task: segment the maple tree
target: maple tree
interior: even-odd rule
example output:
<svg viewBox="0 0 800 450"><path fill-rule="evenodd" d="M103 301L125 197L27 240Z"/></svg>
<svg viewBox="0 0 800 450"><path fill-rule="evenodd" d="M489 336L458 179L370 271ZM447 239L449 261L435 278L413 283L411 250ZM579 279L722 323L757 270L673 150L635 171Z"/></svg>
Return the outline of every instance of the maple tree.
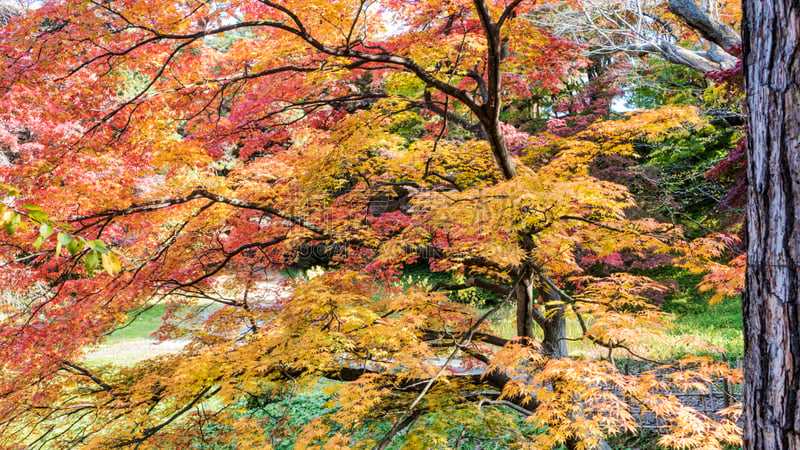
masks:
<svg viewBox="0 0 800 450"><path fill-rule="evenodd" d="M183 448L205 439L205 422L219 427L214 440L241 448L267 446L261 420L240 413L240 398L290 394L324 377L346 382L335 386L338 409L305 425L298 446L386 448L409 427L415 427L407 446L447 442L446 428L456 418L474 427L492 423L520 446L588 448L603 446L603 436L637 428L631 405L638 404L666 421L661 444L678 448L718 448L739 440L736 405L714 421L663 391L705 389L708 382L738 381L739 372L709 357L690 356L639 374L625 375L612 363L615 355L640 358L647 341L666 332L664 315L647 298L667 288L653 280L623 271L622 256L646 260L656 253L692 270L704 271L726 252L726 236L689 241L672 225L625 217L635 201L624 186L592 177L589 164L599 155L633 155L633 141L658 142L668 133L687 133L706 122L693 108L668 108L580 126L581 132L533 137L499 120L505 104L543 91L556 92L588 65L577 45L521 19L536 6L525 1L311 2L305 1L157 2L54 1L13 22L3 33L2 148L10 163L0 168L4 183L22 193L6 200L7 223L16 223L3 247L3 288L18 293L19 301L5 307L0 339L0 439L6 445ZM79 360L86 348L159 301L170 305L161 338L189 337L182 351L127 367L88 367ZM329 269L310 279L285 280L285 290L264 292L265 275L291 266L305 249L328 257ZM405 285L400 278L404 267L419 261L454 277L451 283ZM482 313L446 294L478 288L501 296L499 304ZM504 337L491 333L494 313L515 303L516 334ZM607 352L607 360L569 356L570 340L588 341ZM707 283L735 292L734 278L721 267ZM512 425L513 415L521 415L538 428L532 433ZM198 308L209 301L224 307L201 321ZM379 417L392 423L387 432L370 427ZM567 335L567 317L579 324L578 335ZM589 275L587 267L614 267ZM199 407L214 400L224 407Z"/></svg>

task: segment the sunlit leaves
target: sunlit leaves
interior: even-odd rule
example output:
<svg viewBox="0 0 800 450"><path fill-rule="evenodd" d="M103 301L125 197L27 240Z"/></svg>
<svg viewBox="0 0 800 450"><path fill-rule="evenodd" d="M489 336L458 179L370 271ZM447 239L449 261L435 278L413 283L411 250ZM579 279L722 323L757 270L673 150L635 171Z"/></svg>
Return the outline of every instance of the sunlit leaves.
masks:
<svg viewBox="0 0 800 450"><path fill-rule="evenodd" d="M58 258L61 254L62 249L66 248L71 256L78 256L84 248L88 246L89 250L84 256L84 266L89 275L94 275L95 270L101 262L104 269L112 277L121 271L121 262L118 256L108 250L102 240L98 239L87 241L82 237L73 235L60 230L56 235L54 257ZM30 244L37 252L56 232L52 217L38 205L26 204L21 207L19 211L9 207L5 204L0 204L0 223L3 227L7 235L11 236L21 228L23 218L34 225L39 225L35 229L37 233ZM59 229L74 231L71 226L55 224Z"/></svg>
<svg viewBox="0 0 800 450"><path fill-rule="evenodd" d="M449 442L447 417L459 417L469 432L483 423L550 447L575 437L588 447L604 434L633 429L630 408L635 394L648 397L649 407L675 423L674 444L694 437L677 433L694 415L657 392L665 385L649 376L623 377L611 363L572 358L550 359L534 339L491 335L490 320L445 292L484 283L502 293L530 288L537 319L546 322L560 311L571 320L585 319L585 328L563 339L593 342L612 357L663 331L663 316L648 299L665 288L651 280L622 273L587 276L588 261L602 261L622 271L622 255L660 252L696 269L725 251L710 241L683 243L681 233L650 220L627 217L636 202L625 187L590 176L589 164L600 154L633 154L633 142L658 142L667 133L685 134L703 122L692 109L667 109L599 123L570 138L535 137L496 124L531 167L516 159L517 175L506 180L497 167L499 151L484 139L487 40L474 2L310 2L158 3L133 0L101 3L70 1L48 4L8 34L11 90L0 105L9 114L25 114L32 140L12 166L0 168L3 180L27 186L18 202L0 206L0 223L8 233L3 255L19 276L0 277L9 291L25 293L33 285L43 292L13 311L0 331L0 343L10 350L0 359L0 418L45 434L55 419L39 427L39 409L80 401L90 412L62 434L50 433L55 445L81 441L102 449L122 443L189 448L212 421L221 444L240 445L236 435L263 449L258 422L233 412L241 398L289 394L311 387L321 377L347 381L334 388L338 410L305 425L301 445L355 446L357 427L380 418L399 419L420 394L411 445ZM497 106L531 93L557 91L584 64L574 47L511 15L503 32L505 58L500 59ZM89 346L160 301L168 305L159 339L185 338L181 351L126 367L104 367L90 373L67 365ZM412 261L443 272L463 286L402 282L399 274ZM671 381L690 389L721 375L706 361L691 361L698 370ZM271 278L283 268L326 264L316 275L278 282ZM520 412L545 429L523 430L510 417ZM497 19L507 4L490 0L487 12ZM68 22L49 23L50 17L70 17ZM376 431L362 442L380 441ZM402 22L387 29L388 17ZM551 288L561 299L542 295ZM705 418L703 432L715 432Z"/></svg>
<svg viewBox="0 0 800 450"><path fill-rule="evenodd" d="M6 211L3 215L5 223L4 227L6 234L10 235L14 234L19 227L20 223L21 216L17 213L9 211Z"/></svg>

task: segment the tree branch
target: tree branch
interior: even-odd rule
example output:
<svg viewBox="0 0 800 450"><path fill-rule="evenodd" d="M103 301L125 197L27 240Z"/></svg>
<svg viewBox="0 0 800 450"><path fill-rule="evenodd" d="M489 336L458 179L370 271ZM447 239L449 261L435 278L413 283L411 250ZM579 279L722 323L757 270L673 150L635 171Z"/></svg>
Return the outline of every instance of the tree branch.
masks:
<svg viewBox="0 0 800 450"><path fill-rule="evenodd" d="M694 0L669 0L669 10L681 19L690 27L698 32L706 39L719 46L726 51L732 47L740 46L742 43L740 35L730 27L717 19L709 16L698 7Z"/></svg>
<svg viewBox="0 0 800 450"><path fill-rule="evenodd" d="M115 397L112 387L106 383L98 376L88 369L85 368L68 361L63 361L62 364L65 370L82 375L89 378L99 386L105 391L109 393L113 397Z"/></svg>
<svg viewBox="0 0 800 450"><path fill-rule="evenodd" d="M509 287L500 284L477 278L468 278L465 283L459 284L449 284L442 282L437 283L431 290L446 290L451 291L462 290L474 287L476 287L502 295L508 295L511 290Z"/></svg>
<svg viewBox="0 0 800 450"><path fill-rule="evenodd" d="M141 432L141 436L136 438L118 441L112 448L118 448L141 443L145 441L162 429L193 408L198 403L206 397L210 397L217 393L220 389L219 387L213 388L210 386L203 389L188 403L184 407L177 411L158 425L146 429Z"/></svg>
<svg viewBox="0 0 800 450"><path fill-rule="evenodd" d="M299 216L286 213L270 205L227 197L214 193L202 188L198 188L185 196L139 203L120 210L109 210L93 214L81 216L73 216L66 220L70 222L79 222L91 219L130 215L145 212L154 211L204 198L214 202L226 204L240 208L260 211L282 219L307 229L325 238L332 237L325 229Z"/></svg>

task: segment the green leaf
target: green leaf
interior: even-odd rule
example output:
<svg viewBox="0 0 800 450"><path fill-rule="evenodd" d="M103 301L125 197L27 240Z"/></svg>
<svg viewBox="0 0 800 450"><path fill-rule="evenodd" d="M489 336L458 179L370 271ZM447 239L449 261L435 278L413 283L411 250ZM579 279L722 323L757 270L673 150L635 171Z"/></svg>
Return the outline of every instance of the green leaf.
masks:
<svg viewBox="0 0 800 450"><path fill-rule="evenodd" d="M72 240L72 236L67 233L59 232L57 236L57 242L55 255L58 257L61 255L62 245L68 245Z"/></svg>
<svg viewBox="0 0 800 450"><path fill-rule="evenodd" d="M8 235L12 235L19 227L20 223L20 218L19 214L14 213L9 221L5 225L5 230Z"/></svg>
<svg viewBox="0 0 800 450"><path fill-rule="evenodd" d="M84 260L86 270L88 271L90 275L94 275L94 271L98 264L100 256L99 252L93 250L86 254L85 261Z"/></svg>
<svg viewBox="0 0 800 450"><path fill-rule="evenodd" d="M44 237L41 235L39 235L34 241L33 245L36 251L37 250L38 251L44 241Z"/></svg>
<svg viewBox="0 0 800 450"><path fill-rule="evenodd" d="M79 253L85 246L84 241L77 239L72 239L66 246L68 252L73 256Z"/></svg>
<svg viewBox="0 0 800 450"><path fill-rule="evenodd" d="M104 243L100 240L95 240L87 242L87 245L93 250L103 254L107 254L109 250L105 247Z"/></svg>
<svg viewBox="0 0 800 450"><path fill-rule="evenodd" d="M0 187L4 188L8 191L7 195L10 196L18 196L19 194L19 190L11 186L9 186L5 184L0 184Z"/></svg>
<svg viewBox="0 0 800 450"><path fill-rule="evenodd" d="M45 223L40 226L39 230L40 236L44 239L46 239L53 234L54 230L52 226L49 224Z"/></svg>
<svg viewBox="0 0 800 450"><path fill-rule="evenodd" d="M30 211L41 211L42 209L40 206L31 204L25 204L20 208Z"/></svg>
<svg viewBox="0 0 800 450"><path fill-rule="evenodd" d="M28 217L33 220L40 223L44 223L48 221L49 217L45 212L37 210L33 210L28 212Z"/></svg>
<svg viewBox="0 0 800 450"><path fill-rule="evenodd" d="M73 236L67 233L59 232L57 236L57 240L60 244L65 245L69 244L73 239Z"/></svg>

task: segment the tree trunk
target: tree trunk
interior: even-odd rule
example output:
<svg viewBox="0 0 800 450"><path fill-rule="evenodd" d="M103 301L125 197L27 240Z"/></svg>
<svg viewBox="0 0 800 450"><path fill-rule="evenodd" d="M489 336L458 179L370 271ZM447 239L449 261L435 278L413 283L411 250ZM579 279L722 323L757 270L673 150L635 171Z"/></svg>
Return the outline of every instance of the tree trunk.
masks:
<svg viewBox="0 0 800 450"><path fill-rule="evenodd" d="M500 127L498 112L495 111L491 121L484 125L488 140L497 164L503 175L506 180L512 179L517 173L514 163L509 153L506 145L504 136Z"/></svg>
<svg viewBox="0 0 800 450"><path fill-rule="evenodd" d="M566 321L564 315L564 305L558 293L545 287L540 287L534 291L533 275L523 277L517 287L516 295L517 303L517 312L516 316L517 336L533 338L533 325L534 321L543 330L542 353L552 358L563 358L568 356L568 351L566 337ZM544 313L537 310L534 301L534 292L540 293L545 303L545 309Z"/></svg>
<svg viewBox="0 0 800 450"><path fill-rule="evenodd" d="M560 295L554 290L544 287L542 290L542 297L545 304L545 312L544 317L545 323L543 327L544 336L542 342L542 352L554 358L564 358L568 357L567 337L566 328L566 320L564 316L565 305Z"/></svg>
<svg viewBox="0 0 800 450"><path fill-rule="evenodd" d="M749 195L747 208L748 262L743 307L745 341L744 420L744 449L800 449L800 405L797 400L800 386L800 258L800 131L800 4L796 0L744 1L743 43L749 129L748 138L748 169Z"/></svg>
<svg viewBox="0 0 800 450"><path fill-rule="evenodd" d="M532 338L533 336L533 292L532 284L529 279L523 279L518 283L516 293L517 303L516 324L518 337L525 337Z"/></svg>

